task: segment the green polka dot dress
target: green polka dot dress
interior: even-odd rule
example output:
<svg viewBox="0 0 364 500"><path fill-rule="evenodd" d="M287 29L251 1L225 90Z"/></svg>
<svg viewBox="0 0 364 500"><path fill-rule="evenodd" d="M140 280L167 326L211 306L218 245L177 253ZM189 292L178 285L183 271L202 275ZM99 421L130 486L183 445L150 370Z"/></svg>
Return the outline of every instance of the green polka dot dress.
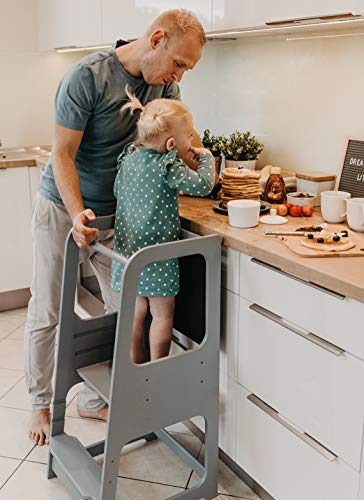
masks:
<svg viewBox="0 0 364 500"><path fill-rule="evenodd" d="M214 160L211 154L202 154L197 172L190 169L178 158L174 150L167 153L160 153L153 150L128 144L118 159L118 172L114 186L114 194L117 200L114 242L114 250L128 257L143 247L178 240L180 232L180 221L178 211L178 191L182 190L188 194L198 196L205 196L212 190L214 183ZM137 291L139 296L175 296L179 290L179 270L178 259L172 259L146 265L140 275ZM112 288L116 291L120 291L123 267L120 263L112 262Z"/></svg>

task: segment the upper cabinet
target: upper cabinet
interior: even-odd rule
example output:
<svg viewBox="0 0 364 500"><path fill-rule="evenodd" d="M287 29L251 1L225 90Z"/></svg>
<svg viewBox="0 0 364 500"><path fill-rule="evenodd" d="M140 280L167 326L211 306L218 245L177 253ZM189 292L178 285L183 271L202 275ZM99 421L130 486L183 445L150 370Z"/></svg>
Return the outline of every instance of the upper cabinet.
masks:
<svg viewBox="0 0 364 500"><path fill-rule="evenodd" d="M125 0L122 2L119 0L102 0L103 9L102 22L102 27L103 43L109 43L121 38L127 40L138 38L144 33L153 20L163 12L170 9L181 8L191 11L198 17L206 32L211 31L212 25L212 0Z"/></svg>
<svg viewBox="0 0 364 500"><path fill-rule="evenodd" d="M163 11L175 8L183 8L195 13L208 33L212 29L212 0L77 0L38 0L38 16L39 46L40 50L50 50L56 48L74 46L78 47L99 45L112 43L118 39L134 39L143 35L150 23Z"/></svg>
<svg viewBox="0 0 364 500"><path fill-rule="evenodd" d="M113 43L117 39L131 40L142 36L152 21L165 10L176 8L183 8L196 14L207 33L226 30L246 30L266 27L295 26L306 24L315 24L315 17L325 21L336 18L349 18L356 15L364 15L364 0L218 0L38 0L39 42L40 50L50 50L56 48L73 46L82 47Z"/></svg>
<svg viewBox="0 0 364 500"><path fill-rule="evenodd" d="M61 47L97 45L100 44L102 37L101 27L102 9L102 0L38 0L39 49L43 51Z"/></svg>
<svg viewBox="0 0 364 500"><path fill-rule="evenodd" d="M213 0L212 31L235 29L244 29L260 27L278 26L285 22L307 22L316 18L320 18L324 20L330 20L331 16L344 17L350 17L350 14L364 14L364 0L307 0L303 1L281 0Z"/></svg>

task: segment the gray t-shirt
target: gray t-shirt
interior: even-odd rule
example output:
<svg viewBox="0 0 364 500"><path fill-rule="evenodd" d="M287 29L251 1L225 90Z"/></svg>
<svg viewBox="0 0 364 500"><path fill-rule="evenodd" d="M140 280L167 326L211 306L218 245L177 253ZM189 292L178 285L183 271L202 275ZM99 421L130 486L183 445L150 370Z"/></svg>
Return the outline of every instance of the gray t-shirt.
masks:
<svg viewBox="0 0 364 500"><path fill-rule="evenodd" d="M85 207L90 208L98 215L107 215L115 212L116 202L113 193L113 187L117 171L117 157L126 145L134 139L136 132L136 121L139 113L131 115L129 111L120 112L120 107L128 101L125 90L127 84L144 105L157 98L180 99L179 86L174 82L165 86L150 86L143 79L132 76L122 67L114 48L90 55L82 59L69 70L59 85L55 100L55 115L56 123L67 128L84 132L80 146L76 156L76 166ZM51 155L41 181L39 192L54 203L63 204L54 179Z"/></svg>

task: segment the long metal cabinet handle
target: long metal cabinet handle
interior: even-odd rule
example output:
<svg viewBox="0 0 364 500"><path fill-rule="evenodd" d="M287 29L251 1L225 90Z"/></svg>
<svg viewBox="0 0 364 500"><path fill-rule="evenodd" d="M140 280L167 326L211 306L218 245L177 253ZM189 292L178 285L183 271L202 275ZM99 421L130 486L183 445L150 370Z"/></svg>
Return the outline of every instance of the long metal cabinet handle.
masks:
<svg viewBox="0 0 364 500"><path fill-rule="evenodd" d="M331 462L335 461L339 457L313 438L308 434L301 431L297 429L283 418L279 413L254 394L247 395L248 400L264 412L269 416L275 420L292 433L312 448L319 453L325 458Z"/></svg>
<svg viewBox="0 0 364 500"><path fill-rule="evenodd" d="M256 304L251 304L249 308L259 314L273 321L283 327L291 331L322 348L334 355L339 356L345 353L346 351L335 345L310 332L308 332L300 328L274 313Z"/></svg>
<svg viewBox="0 0 364 500"><path fill-rule="evenodd" d="M340 13L326 14L307 17L296 18L288 19L284 19L269 21L265 22L265 25L270 26L280 25L285 24L293 24L293 25L305 22L306 21L334 21L355 19L361 16L356 15L351 12L343 12L345 13Z"/></svg>
<svg viewBox="0 0 364 500"><path fill-rule="evenodd" d="M345 296L324 287L315 283L310 282L303 279L290 274L286 272L281 270L281 269L252 257L251 262L276 272L306 285L307 285L341 300L345 300Z"/></svg>

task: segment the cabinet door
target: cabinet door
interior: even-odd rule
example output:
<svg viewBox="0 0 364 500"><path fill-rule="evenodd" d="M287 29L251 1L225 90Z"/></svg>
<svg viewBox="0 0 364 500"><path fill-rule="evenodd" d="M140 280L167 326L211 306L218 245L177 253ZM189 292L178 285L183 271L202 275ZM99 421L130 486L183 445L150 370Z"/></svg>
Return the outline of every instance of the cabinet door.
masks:
<svg viewBox="0 0 364 500"><path fill-rule="evenodd" d="M30 198L31 200L32 206L39 187L40 182L42 173L42 171L40 167L30 167L29 170L29 176Z"/></svg>
<svg viewBox="0 0 364 500"><path fill-rule="evenodd" d="M0 263L0 293L2 292L26 288L30 286L32 267L31 220L31 204L29 184L29 176L28 167L16 168L0 169L0 208L1 230Z"/></svg>
<svg viewBox="0 0 364 500"><path fill-rule="evenodd" d="M364 406L362 395L364 387L364 362L349 354L332 348L332 344L325 343L318 337L302 336L300 330L293 331L285 327L283 322L268 311L240 298L239 323L238 382L263 399L266 403L282 412L288 419L354 468L360 471L363 430Z"/></svg>
<svg viewBox="0 0 364 500"><path fill-rule="evenodd" d="M264 402L238 385L237 400L237 425L236 462L273 497L278 500L358 500L359 473L352 468L339 458L332 460L325 456L325 450L321 447L321 451L313 439L304 434L303 430L298 429Z"/></svg>
<svg viewBox="0 0 364 500"><path fill-rule="evenodd" d="M238 342L239 314L239 297L227 290L222 289L221 298L221 330L220 353L220 371L225 374L229 375L232 379L237 380L237 366L238 362L237 358Z"/></svg>
<svg viewBox="0 0 364 500"><path fill-rule="evenodd" d="M225 374L221 372L220 374L219 391L219 447L231 458L235 461L236 447L236 425L237 403L237 390L238 384ZM203 432L205 432L205 421L203 417L198 416L191 419L194 424Z"/></svg>
<svg viewBox="0 0 364 500"><path fill-rule="evenodd" d="M267 23L289 20L322 16L338 15L342 14L351 13L355 14L364 12L364 2L361 0L307 0L304 2L294 2L287 0L276 0L273 2L270 0L213 0L213 31L240 28L252 28L265 25Z"/></svg>
<svg viewBox="0 0 364 500"><path fill-rule="evenodd" d="M39 44L40 50L50 50L59 47L96 45L101 43L101 0L38 0L38 18Z"/></svg>
<svg viewBox="0 0 364 500"><path fill-rule="evenodd" d="M143 35L153 20L166 10L177 8L182 8L191 11L196 14L206 31L211 31L212 0L183 0L179 1L175 0L125 0L121 3L120 0L102 0L102 37L104 43L111 43L120 38L128 40L138 38Z"/></svg>

